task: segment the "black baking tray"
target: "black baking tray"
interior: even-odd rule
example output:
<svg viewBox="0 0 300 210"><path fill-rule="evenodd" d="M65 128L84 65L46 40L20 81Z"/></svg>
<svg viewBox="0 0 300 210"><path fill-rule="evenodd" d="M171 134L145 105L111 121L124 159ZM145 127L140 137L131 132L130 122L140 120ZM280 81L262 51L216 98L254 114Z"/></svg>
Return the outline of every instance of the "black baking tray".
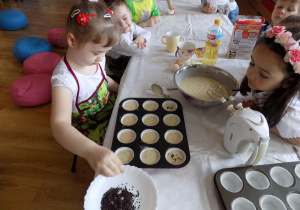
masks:
<svg viewBox="0 0 300 210"><path fill-rule="evenodd" d="M190 153L189 148L184 119L183 115L182 106L180 102L174 99L168 98L126 98L119 103L117 118L116 123L112 145L112 151L116 151L119 147L127 147L131 148L134 152L134 158L127 164L142 168L181 168L188 164L190 160ZM140 154L143 149L149 147L157 149L160 154L160 159L157 163L152 165L148 165L144 163L140 160ZM166 151L171 148L179 148L185 152L186 158L184 162L179 165L175 165L171 164L166 160L165 155ZM159 134L160 138L156 143L152 144L147 144L143 142L141 138L141 133L146 129L151 129L156 130ZM136 135L136 139L132 143L126 144L119 141L117 136L119 131L123 129L131 129L135 131ZM173 130L174 129L182 132L183 138L181 142L177 144L171 144L167 142L164 138L164 134L169 130ZM146 126L142 121L142 117L146 114L156 114L159 118L159 123L154 126ZM121 123L121 119L124 115L130 113L135 114L138 118L137 124L130 126L126 126ZM169 126L165 125L163 121L163 117L168 114L173 114L177 115L180 119L180 123L176 126ZM136 100L139 104L137 109L132 111L128 111L123 108L122 104L128 100ZM158 105L158 109L154 111L148 111L143 108L143 103L147 101L155 101ZM177 105L177 109L174 111L166 111L161 105L166 101L174 101Z"/></svg>
<svg viewBox="0 0 300 210"><path fill-rule="evenodd" d="M287 195L290 193L300 193L300 175L295 173L295 167L300 165L300 161L295 162L282 163L263 165L242 167L230 168L222 169L216 172L214 179L219 193L221 197L223 204L226 210L232 210L232 203L235 199L240 197L245 198L254 204L257 210L262 210L259 202L262 196L267 195L272 195L280 199L284 204L287 210L293 210L287 201ZM243 183L243 187L241 191L235 193L231 192L224 188L221 182L221 175L225 172L232 172L239 176ZM292 176L294 181L292 185L288 187L285 187L280 185L274 181L270 173L271 169L276 166L282 167L287 170ZM266 189L256 189L250 185L246 178L246 173L250 171L257 171L263 173L268 178L269 182L269 187ZM300 206L299 205L296 210L300 210Z"/></svg>

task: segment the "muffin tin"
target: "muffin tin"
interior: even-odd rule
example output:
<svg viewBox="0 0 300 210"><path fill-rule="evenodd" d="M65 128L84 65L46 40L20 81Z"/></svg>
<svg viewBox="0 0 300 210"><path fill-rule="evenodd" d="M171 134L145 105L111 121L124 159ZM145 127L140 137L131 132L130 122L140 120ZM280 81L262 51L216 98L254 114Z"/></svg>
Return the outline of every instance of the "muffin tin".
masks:
<svg viewBox="0 0 300 210"><path fill-rule="evenodd" d="M184 120L181 103L175 99L155 98L126 98L119 103L117 118L112 145L112 149L120 159L122 158L123 164L127 164L143 168L180 168L185 166L190 160L190 155Z"/></svg>
<svg viewBox="0 0 300 210"><path fill-rule="evenodd" d="M218 171L215 175L215 183L223 203L226 210L238 210L242 209L247 210L300 210L300 161L297 162L252 166L232 168L223 169Z"/></svg>

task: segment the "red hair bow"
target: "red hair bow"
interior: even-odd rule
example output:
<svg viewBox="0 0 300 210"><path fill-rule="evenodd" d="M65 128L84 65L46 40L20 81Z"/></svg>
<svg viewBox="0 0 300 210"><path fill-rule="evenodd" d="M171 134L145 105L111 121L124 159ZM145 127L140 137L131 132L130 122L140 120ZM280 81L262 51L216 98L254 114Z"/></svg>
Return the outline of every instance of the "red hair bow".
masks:
<svg viewBox="0 0 300 210"><path fill-rule="evenodd" d="M95 16L97 14L87 14L89 15L83 14L79 14L77 17L77 21L80 25L84 25L88 23L89 19Z"/></svg>

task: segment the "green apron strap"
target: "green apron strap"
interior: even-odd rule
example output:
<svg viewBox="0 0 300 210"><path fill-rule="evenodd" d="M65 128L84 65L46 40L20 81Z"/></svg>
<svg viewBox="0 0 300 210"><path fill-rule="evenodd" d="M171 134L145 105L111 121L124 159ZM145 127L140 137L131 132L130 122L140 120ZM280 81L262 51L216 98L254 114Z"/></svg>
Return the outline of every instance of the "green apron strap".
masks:
<svg viewBox="0 0 300 210"><path fill-rule="evenodd" d="M161 16L161 12L156 8L156 5L155 0L153 0L153 3L154 7L152 11L150 16L152 17L155 16Z"/></svg>

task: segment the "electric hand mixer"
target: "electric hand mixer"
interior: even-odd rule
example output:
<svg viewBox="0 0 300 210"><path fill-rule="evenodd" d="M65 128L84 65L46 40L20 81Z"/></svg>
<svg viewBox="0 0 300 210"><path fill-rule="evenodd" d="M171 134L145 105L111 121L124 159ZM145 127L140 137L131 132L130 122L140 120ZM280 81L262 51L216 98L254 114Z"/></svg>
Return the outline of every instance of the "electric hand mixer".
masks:
<svg viewBox="0 0 300 210"><path fill-rule="evenodd" d="M257 111L253 110L249 108L244 108L240 102L235 109L232 104L228 106L227 110L231 111L232 113L226 124L224 136L223 141L225 149L230 153L235 154L246 153L252 144L254 148L253 153L245 164L248 165L255 165L262 159L266 152L268 146L269 140L269 127L264 115ZM221 84L217 87L213 87L208 90L207 94L211 96L215 100L216 96L222 103L226 102L225 95L221 88ZM229 98L233 103L234 99L234 96L229 96Z"/></svg>

